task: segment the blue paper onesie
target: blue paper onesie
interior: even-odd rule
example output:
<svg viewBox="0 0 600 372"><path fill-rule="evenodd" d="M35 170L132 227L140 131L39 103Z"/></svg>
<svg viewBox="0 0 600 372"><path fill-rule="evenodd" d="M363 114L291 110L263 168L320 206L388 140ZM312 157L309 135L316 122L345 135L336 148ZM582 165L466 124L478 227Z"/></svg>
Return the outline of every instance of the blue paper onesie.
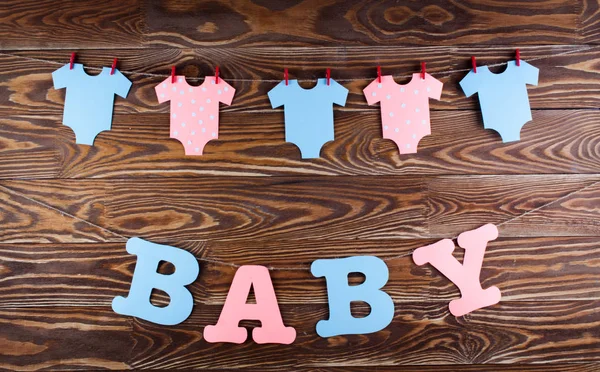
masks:
<svg viewBox="0 0 600 372"><path fill-rule="evenodd" d="M349 91L331 78L328 86L325 78L318 80L316 86L311 89L304 89L299 85L297 80L289 80L289 86L282 81L268 93L271 104L274 109L284 104L285 132L285 141L295 143L300 149L302 158L318 158L320 154L320 149L326 142L334 140L334 127L333 104L344 106Z"/></svg>
<svg viewBox="0 0 600 372"><path fill-rule="evenodd" d="M519 67L515 61L509 61L506 70L502 73L497 74L490 72L487 66L478 67L476 73L471 70L459 83L467 97L478 93L485 128L497 131L504 142L516 141L520 139L520 131L524 124L532 119L526 84L537 85L539 69L522 60Z"/></svg>
<svg viewBox="0 0 600 372"><path fill-rule="evenodd" d="M67 88L63 117L63 124L70 127L74 131L76 138L76 143L81 144L92 145L96 136L102 131L110 130L112 121L114 94L126 98L132 83L117 69L112 76L110 67L104 67L99 75L89 75L85 72L82 64L74 64L73 69L67 64L52 73L53 80L55 89Z"/></svg>

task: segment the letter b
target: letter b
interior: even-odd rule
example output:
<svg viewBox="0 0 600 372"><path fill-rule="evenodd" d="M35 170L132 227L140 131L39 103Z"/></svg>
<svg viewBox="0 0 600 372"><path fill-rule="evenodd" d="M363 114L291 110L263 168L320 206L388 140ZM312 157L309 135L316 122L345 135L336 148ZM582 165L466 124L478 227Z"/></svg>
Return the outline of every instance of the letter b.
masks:
<svg viewBox="0 0 600 372"><path fill-rule="evenodd" d="M197 278L199 271L199 266L194 255L184 250L169 246L152 243L139 238L130 238L126 245L127 252L137 256L137 260L128 297L115 297L112 302L112 309L117 313L137 317L155 323L165 325L174 325L183 322L191 313L193 305L193 298L190 292L185 287ZM169 304L164 307L158 307L151 304L150 299L153 288L167 292L170 298ZM157 272L160 261L166 261L172 263L175 267L174 273L167 275L161 274Z"/></svg>
<svg viewBox="0 0 600 372"><path fill-rule="evenodd" d="M389 272L388 268L384 261L374 256L357 256L341 259L320 259L313 262L311 266L311 272L316 277L326 277L330 315L329 320L322 320L317 323L316 328L317 334L322 337L327 337L345 334L364 334L376 332L386 327L392 320L394 313L394 305L391 297L380 289L387 283ZM362 318L356 318L351 315L351 301L363 301L369 304L371 310L370 314ZM361 285L348 286L348 274L358 272L364 274L365 280Z"/></svg>

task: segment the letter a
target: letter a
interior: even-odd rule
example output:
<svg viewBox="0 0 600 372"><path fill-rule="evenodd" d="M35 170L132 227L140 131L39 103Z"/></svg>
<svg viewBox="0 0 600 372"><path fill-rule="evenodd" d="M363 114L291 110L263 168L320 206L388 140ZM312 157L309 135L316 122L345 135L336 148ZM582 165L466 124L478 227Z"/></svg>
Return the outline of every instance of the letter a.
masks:
<svg viewBox="0 0 600 372"><path fill-rule="evenodd" d="M416 249L413 255L414 262L419 266L429 263L455 284L461 292L461 298L450 302L449 307L451 313L456 316L461 316L478 309L498 303L501 297L500 291L497 287L493 286L483 290L480 283L480 274L487 243L498 238L498 231L496 225L487 224L477 229L461 233L457 238L459 246L465 249L463 265L451 255L455 248L454 243L449 239L444 239L433 244Z"/></svg>
<svg viewBox="0 0 600 372"><path fill-rule="evenodd" d="M341 259L320 259L313 262L311 266L311 272L316 277L326 276L327 289L330 312L329 320L322 320L317 323L316 328L317 334L322 337L327 337L346 334L364 334L376 332L388 326L392 320L394 313L394 305L391 297L380 289L387 283L389 272L388 268L384 261L374 256L357 256ZM370 305L371 310L370 314L362 318L356 318L351 315L351 301L363 301ZM348 274L355 272L364 274L365 280L362 284L350 286L348 284Z"/></svg>
<svg viewBox="0 0 600 372"><path fill-rule="evenodd" d="M128 297L115 297L112 302L112 309L117 313L137 317L155 323L165 325L174 325L183 322L191 313L193 305L193 298L191 294L185 287L197 278L199 271L199 267L195 256L185 250L165 245L156 244L137 238L130 238L126 245L127 252L137 256L137 260ZM170 298L169 304L164 307L158 307L151 304L150 299L153 288L167 292ZM172 263L175 267L175 272L169 275L164 275L157 272L160 261L166 261Z"/></svg>
<svg viewBox="0 0 600 372"><path fill-rule="evenodd" d="M261 321L261 326L253 329L252 336L254 341L259 344L269 343L290 344L296 339L296 332L294 328L284 326L274 290L268 269L264 266L246 265L239 268L234 277L224 305L217 324L206 326L204 330L204 339L208 342L214 343L219 342L243 343L247 338L247 332L245 328L239 326L239 322L244 319ZM253 286L257 304L246 304L247 299L252 286Z"/></svg>

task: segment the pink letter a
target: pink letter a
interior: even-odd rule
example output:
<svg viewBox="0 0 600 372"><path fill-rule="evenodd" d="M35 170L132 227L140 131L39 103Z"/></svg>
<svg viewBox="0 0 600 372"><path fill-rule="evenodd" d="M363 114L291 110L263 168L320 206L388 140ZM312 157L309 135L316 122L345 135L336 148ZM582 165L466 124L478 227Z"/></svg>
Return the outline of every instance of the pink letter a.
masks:
<svg viewBox="0 0 600 372"><path fill-rule="evenodd" d="M247 330L239 325L240 319L261 320L261 326L253 329L252 336L254 341L259 344L270 343L290 344L295 340L296 332L294 328L284 326L268 269L263 266L246 265L239 268L235 275L217 324L213 326L206 326L204 330L204 339L208 342L228 342L240 344L247 339ZM257 304L246 304L247 298L253 285Z"/></svg>
<svg viewBox="0 0 600 372"><path fill-rule="evenodd" d="M465 249L463 265L451 255L455 247L453 241L449 239L444 239L433 244L416 249L413 255L414 262L420 266L427 263L431 264L458 287L462 295L460 299L452 300L449 305L450 312L456 316L461 316L475 310L498 303L501 297L500 291L497 287L493 286L483 290L481 286L479 277L486 248L488 242L498 237L498 231L496 225L486 224L480 228L462 233L457 238L459 246Z"/></svg>

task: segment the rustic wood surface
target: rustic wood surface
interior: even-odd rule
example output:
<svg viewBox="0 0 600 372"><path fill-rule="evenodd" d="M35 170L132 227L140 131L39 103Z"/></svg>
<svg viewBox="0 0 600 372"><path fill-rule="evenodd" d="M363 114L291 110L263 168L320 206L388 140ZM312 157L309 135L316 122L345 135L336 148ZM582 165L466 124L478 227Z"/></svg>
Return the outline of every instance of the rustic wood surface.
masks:
<svg viewBox="0 0 600 372"><path fill-rule="evenodd" d="M10 370L137 369L191 368L260 371L540 371L588 372L600 370L600 7L597 0L482 1L240 0L39 0L4 0L0 4L0 368ZM132 235L185 249L199 258L200 276L189 288L196 302L191 318L176 326L161 326L112 312L112 298L127 295L136 260L125 251L125 241ZM308 270L313 260L363 254L382 257L391 271L385 288L395 303L395 318L387 328L374 334L319 338L315 330L316 322L329 316L325 280L313 277ZM209 344L202 337L204 326L216 323L236 268L248 264L269 266L285 324L297 328L298 338L292 345ZM515 47L540 70L540 85L528 89L534 119L523 127L521 141L503 144L495 131L483 130L477 97L466 98L457 84L470 67L470 55L500 73L506 60L514 58ZM323 146L320 159L302 160L297 147L284 141L283 110L271 110L266 94L281 78L284 67L307 88L332 67L332 77L351 90L345 107L335 107L335 140ZM173 64L196 85L219 65L222 77L237 89L232 106L221 106L220 138L208 144L202 157L185 157L181 143L169 138L169 104L158 104L153 87L167 77ZM93 147L75 144L73 130L61 124L65 93L52 87L51 72L67 62L73 50L90 75L119 57L119 67L134 83L127 99L116 98L113 130L99 134ZM381 138L379 105L367 106L361 90L376 77L376 65L403 84L422 62L427 61L427 71L445 83L441 101L430 100L433 134L420 141L418 155L400 155L394 142ZM442 238L452 238L485 222L499 225L500 237L489 244L481 274L482 287L499 286L504 297L499 304L458 318L448 312L448 302L460 295L458 288L432 267L413 265L411 251ZM366 305L352 304L352 312L360 317L369 311ZM151 302L164 306L169 297L157 292ZM259 322L242 321L249 330Z"/></svg>

